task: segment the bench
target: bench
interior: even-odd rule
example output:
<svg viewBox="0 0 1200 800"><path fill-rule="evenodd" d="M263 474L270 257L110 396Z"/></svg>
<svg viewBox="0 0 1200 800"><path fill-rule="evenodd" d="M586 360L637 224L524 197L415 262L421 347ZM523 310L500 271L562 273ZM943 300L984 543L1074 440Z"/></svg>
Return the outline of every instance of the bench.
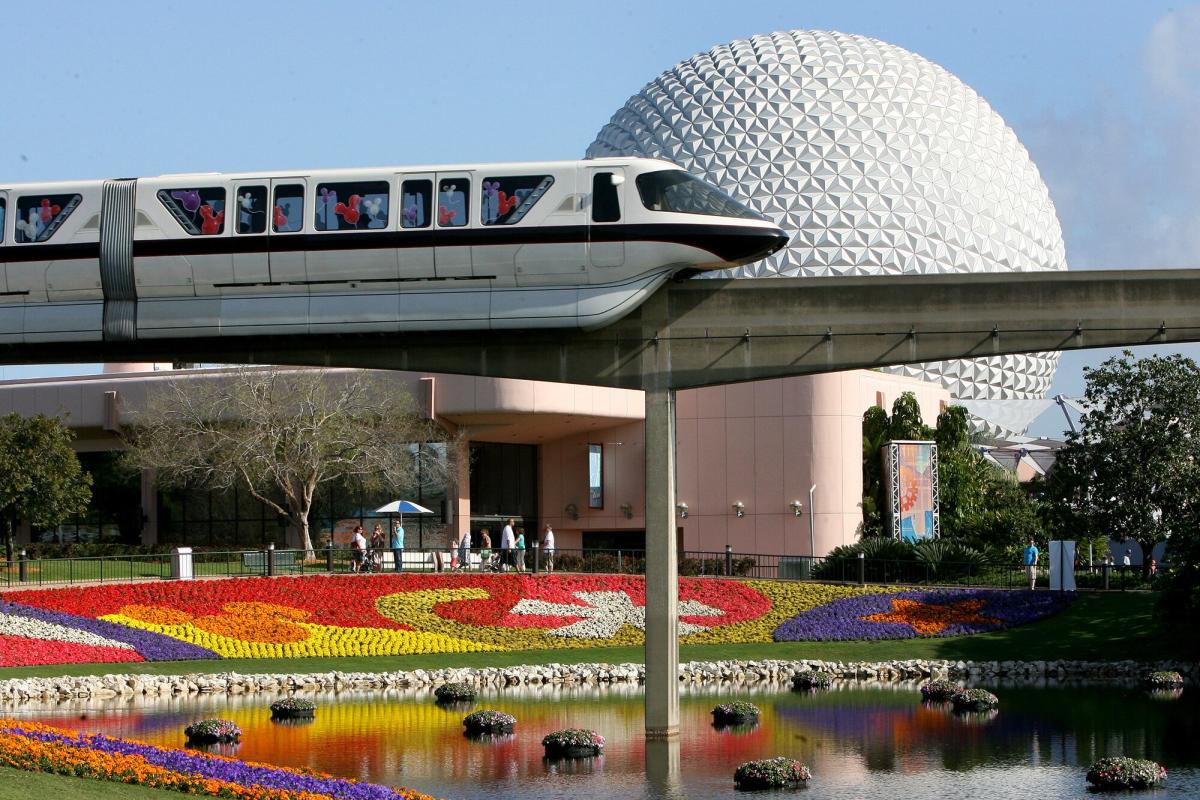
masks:
<svg viewBox="0 0 1200 800"><path fill-rule="evenodd" d="M274 555L274 567L276 571L296 571L301 568L300 551L284 550L275 550ZM262 550L242 553L243 567L248 571L265 573L267 562L267 553Z"/></svg>

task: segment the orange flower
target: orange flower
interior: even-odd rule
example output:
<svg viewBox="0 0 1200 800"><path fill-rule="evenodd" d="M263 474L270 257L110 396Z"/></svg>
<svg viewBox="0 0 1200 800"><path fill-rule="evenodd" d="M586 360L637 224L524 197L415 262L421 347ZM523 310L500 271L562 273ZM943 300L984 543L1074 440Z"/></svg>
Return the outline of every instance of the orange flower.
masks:
<svg viewBox="0 0 1200 800"><path fill-rule="evenodd" d="M936 635L952 625L973 623L995 625L1001 624L1001 620L984 616L978 613L984 604L985 600L969 600L945 604L925 603L903 598L895 598L891 601L893 610L862 617L865 621L898 623L910 625L920 635Z"/></svg>

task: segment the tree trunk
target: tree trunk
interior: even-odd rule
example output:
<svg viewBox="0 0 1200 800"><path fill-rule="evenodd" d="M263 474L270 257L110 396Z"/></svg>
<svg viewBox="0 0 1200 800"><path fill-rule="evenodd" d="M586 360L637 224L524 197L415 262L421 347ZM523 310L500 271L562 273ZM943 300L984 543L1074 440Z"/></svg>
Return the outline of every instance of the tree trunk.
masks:
<svg viewBox="0 0 1200 800"><path fill-rule="evenodd" d="M315 549L312 542L309 523L307 513L296 515L294 518L300 530L301 536L301 545L305 552L304 558L309 561L316 558Z"/></svg>
<svg viewBox="0 0 1200 800"><path fill-rule="evenodd" d="M14 559L14 527L11 515L5 515L5 552L7 564L11 565Z"/></svg>

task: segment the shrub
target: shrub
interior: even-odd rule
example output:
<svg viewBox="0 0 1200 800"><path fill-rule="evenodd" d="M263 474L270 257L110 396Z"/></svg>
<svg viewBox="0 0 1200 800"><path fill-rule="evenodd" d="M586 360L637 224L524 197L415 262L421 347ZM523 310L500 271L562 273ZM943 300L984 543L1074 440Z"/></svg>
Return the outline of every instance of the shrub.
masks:
<svg viewBox="0 0 1200 800"><path fill-rule="evenodd" d="M714 719L714 725L734 725L746 723L758 718L760 711L758 707L751 703L742 701L737 701L730 703L720 704L713 708L711 713Z"/></svg>
<svg viewBox="0 0 1200 800"><path fill-rule="evenodd" d="M988 559L985 554L973 548L948 540L937 539L922 541L914 547L916 560L926 568L930 577L946 580L952 580L968 575L978 575L988 565Z"/></svg>
<svg viewBox="0 0 1200 800"><path fill-rule="evenodd" d="M1148 687L1154 689L1173 689L1182 687L1184 683L1184 678L1180 673L1173 671L1157 671L1146 675L1143 679L1143 683Z"/></svg>
<svg viewBox="0 0 1200 800"><path fill-rule="evenodd" d="M955 709L959 711L985 711L997 708L1000 701L995 695L983 689L974 688L972 689L960 689L951 695L950 699Z"/></svg>
<svg viewBox="0 0 1200 800"><path fill-rule="evenodd" d="M457 682L453 682L438 686L434 691L436 701L440 703L466 702L473 701L476 695L475 688L465 683Z"/></svg>
<svg viewBox="0 0 1200 800"><path fill-rule="evenodd" d="M1087 782L1097 789L1142 789L1154 787L1164 782L1167 776L1167 770L1155 761L1123 757L1109 757L1101 759L1092 765L1086 776Z"/></svg>
<svg viewBox="0 0 1200 800"><path fill-rule="evenodd" d="M188 743L206 744L217 743L226 743L239 741L242 732L238 725L232 721L219 719L207 719L192 724L186 727L184 732Z"/></svg>
<svg viewBox="0 0 1200 800"><path fill-rule="evenodd" d="M480 710L467 715L463 720L465 732L472 735L491 734L504 734L513 732L516 722L516 717L506 713L492 710Z"/></svg>
<svg viewBox="0 0 1200 800"><path fill-rule="evenodd" d="M566 729L550 733L543 737L542 743L547 757L554 758L570 758L596 756L602 753L605 743L604 737L594 731L583 729Z"/></svg>
<svg viewBox="0 0 1200 800"><path fill-rule="evenodd" d="M866 537L852 545L839 546L830 551L826 557L814 566L813 577L817 579L832 580L839 580L847 576L857 577L859 554L862 553L867 561L886 561L913 562L916 557L914 546L909 543L889 537Z"/></svg>
<svg viewBox="0 0 1200 800"><path fill-rule="evenodd" d="M826 689L831 687L833 679L833 675L827 672L807 670L795 673L792 677L792 688L799 690L809 690Z"/></svg>
<svg viewBox="0 0 1200 800"><path fill-rule="evenodd" d="M951 699L954 694L958 692L961 688L958 684L952 681L941 679L928 681L919 688L923 699L929 701L946 701Z"/></svg>
<svg viewBox="0 0 1200 800"><path fill-rule="evenodd" d="M760 789L788 787L806 782L811 776L809 769L796 760L780 756L775 758L745 762L737 768L734 774L735 787L742 789Z"/></svg>
<svg viewBox="0 0 1200 800"><path fill-rule="evenodd" d="M272 719L305 719L315 717L316 703L310 700L293 697L288 697L272 703L270 707Z"/></svg>

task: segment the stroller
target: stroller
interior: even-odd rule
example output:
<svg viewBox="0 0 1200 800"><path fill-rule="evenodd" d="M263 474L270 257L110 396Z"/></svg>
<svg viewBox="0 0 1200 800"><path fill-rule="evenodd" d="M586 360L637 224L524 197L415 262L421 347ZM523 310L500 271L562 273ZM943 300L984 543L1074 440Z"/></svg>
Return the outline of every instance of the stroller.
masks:
<svg viewBox="0 0 1200 800"><path fill-rule="evenodd" d="M495 572L501 572L499 552L488 550L488 554L486 559L481 559L480 571Z"/></svg>

